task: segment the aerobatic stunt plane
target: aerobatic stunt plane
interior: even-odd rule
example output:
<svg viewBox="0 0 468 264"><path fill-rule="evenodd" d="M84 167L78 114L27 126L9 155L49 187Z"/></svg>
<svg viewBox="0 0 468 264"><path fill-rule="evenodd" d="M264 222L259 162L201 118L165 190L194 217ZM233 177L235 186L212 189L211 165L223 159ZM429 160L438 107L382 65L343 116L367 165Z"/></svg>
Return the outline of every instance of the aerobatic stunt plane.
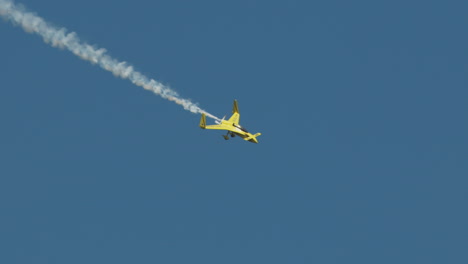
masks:
<svg viewBox="0 0 468 264"><path fill-rule="evenodd" d="M261 135L261 133L257 133L254 135L248 132L246 129L239 125L240 116L238 108L237 100L234 100L233 110L233 114L228 120L224 120L224 118L220 121L216 121L217 125L206 125L206 117L203 113L199 125L202 129L207 129L226 130L228 131L226 135L223 135L224 139L228 141L229 137L235 137L236 135L242 138L247 141L254 143L258 143L257 137Z"/></svg>

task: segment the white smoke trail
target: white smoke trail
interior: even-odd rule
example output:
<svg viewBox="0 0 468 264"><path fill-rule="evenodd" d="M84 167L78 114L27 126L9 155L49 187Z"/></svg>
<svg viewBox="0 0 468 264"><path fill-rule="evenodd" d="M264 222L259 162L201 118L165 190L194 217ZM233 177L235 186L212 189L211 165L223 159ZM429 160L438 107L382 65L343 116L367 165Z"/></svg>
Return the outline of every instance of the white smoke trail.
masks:
<svg viewBox="0 0 468 264"><path fill-rule="evenodd" d="M21 27L28 33L35 33L41 36L45 42L55 47L66 49L81 58L99 66L104 69L111 72L116 76L129 80L134 84L157 94L166 99L174 102L180 105L185 109L193 113L205 113L208 117L219 120L216 116L210 114L200 108L194 103L186 99L180 98L176 92L160 83L143 75L125 62L119 61L106 54L106 50L102 48L97 48L81 41L75 32L67 33L66 28L57 28L35 14L27 11L21 5L17 5L11 0L0 0L0 15L12 23Z"/></svg>

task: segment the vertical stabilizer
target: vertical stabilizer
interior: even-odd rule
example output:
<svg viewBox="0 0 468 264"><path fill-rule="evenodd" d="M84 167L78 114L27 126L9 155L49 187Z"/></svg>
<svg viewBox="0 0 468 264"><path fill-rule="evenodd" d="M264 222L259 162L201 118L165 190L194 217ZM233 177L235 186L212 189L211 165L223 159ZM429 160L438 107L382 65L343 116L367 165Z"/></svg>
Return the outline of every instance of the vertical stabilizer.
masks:
<svg viewBox="0 0 468 264"><path fill-rule="evenodd" d="M206 127L206 116L203 112L202 115L199 126L203 129L207 128Z"/></svg>

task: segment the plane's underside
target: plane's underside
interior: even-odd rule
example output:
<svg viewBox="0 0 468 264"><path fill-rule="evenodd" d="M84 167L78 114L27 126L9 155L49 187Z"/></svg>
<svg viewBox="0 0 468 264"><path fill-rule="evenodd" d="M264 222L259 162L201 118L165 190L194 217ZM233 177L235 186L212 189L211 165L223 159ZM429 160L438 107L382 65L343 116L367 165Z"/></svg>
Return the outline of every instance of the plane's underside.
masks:
<svg viewBox="0 0 468 264"><path fill-rule="evenodd" d="M227 120L223 120L219 121L217 125L206 125L206 117L203 113L200 122L200 127L203 129L207 129L224 130L228 131L226 135L222 136L227 140L231 137L239 136L245 140L254 143L258 143L257 137L261 135L261 133L257 133L254 135L250 133L243 127L239 125L240 117L237 101L234 99L233 112L231 117Z"/></svg>

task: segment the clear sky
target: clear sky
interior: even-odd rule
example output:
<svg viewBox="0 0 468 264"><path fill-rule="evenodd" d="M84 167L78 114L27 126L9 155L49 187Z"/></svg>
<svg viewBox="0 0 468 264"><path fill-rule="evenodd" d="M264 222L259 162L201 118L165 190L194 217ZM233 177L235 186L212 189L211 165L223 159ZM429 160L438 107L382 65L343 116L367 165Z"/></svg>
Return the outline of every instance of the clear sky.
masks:
<svg viewBox="0 0 468 264"><path fill-rule="evenodd" d="M50 47L39 38L0 20L0 263L88 263L204 263L360 263L468 263L468 138L468 34L467 1L340 1L210 0L105 1L21 0L24 5L56 25L76 32L83 40L107 49L111 55L134 65L137 70L169 86L216 116L230 115L233 99L238 99L242 125L254 133L262 132L257 145L235 138L226 142L219 131L200 130L199 116L76 57L69 52Z"/></svg>

